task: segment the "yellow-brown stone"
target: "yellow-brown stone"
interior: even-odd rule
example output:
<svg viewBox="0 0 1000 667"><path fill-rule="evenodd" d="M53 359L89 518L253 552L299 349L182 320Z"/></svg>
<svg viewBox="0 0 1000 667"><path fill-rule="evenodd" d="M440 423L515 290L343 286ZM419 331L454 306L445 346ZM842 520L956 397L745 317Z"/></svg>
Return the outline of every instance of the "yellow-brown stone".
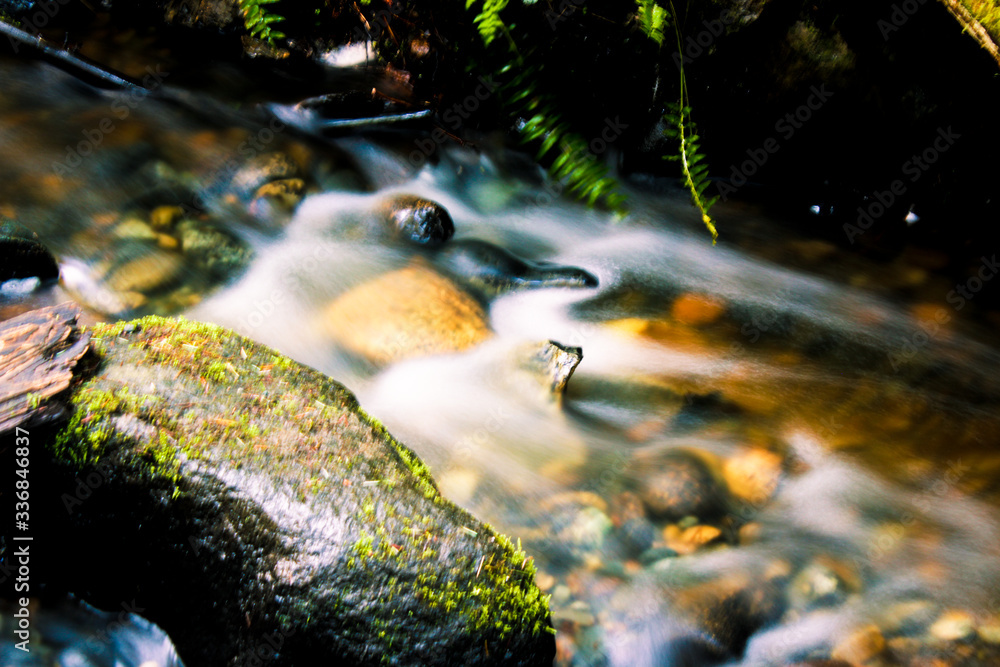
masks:
<svg viewBox="0 0 1000 667"><path fill-rule="evenodd" d="M473 346L492 336L483 308L470 296L447 279L422 264L414 265L385 274L350 290L333 301L325 308L322 327L331 338L350 351L372 362L382 364L410 357L457 352Z"/></svg>

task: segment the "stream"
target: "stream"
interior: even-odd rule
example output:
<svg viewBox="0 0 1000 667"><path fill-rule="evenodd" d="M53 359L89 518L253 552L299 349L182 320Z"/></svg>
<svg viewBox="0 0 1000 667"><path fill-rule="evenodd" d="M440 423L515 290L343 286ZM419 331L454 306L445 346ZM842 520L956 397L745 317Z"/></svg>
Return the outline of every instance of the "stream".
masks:
<svg viewBox="0 0 1000 667"><path fill-rule="evenodd" d="M538 584L550 597L560 666L772 665L811 664L989 665L1000 663L1000 455L994 447L1000 427L1000 314L976 302L976 294L1000 288L989 276L994 249L983 249L983 270L961 298L943 252L912 248L891 259L866 258L842 245L810 237L745 203L720 204L715 213L722 237L715 247L680 189L664 180L634 178L624 183L632 212L622 220L557 196L531 161L487 136L475 147L446 143L429 159L419 124L324 132L291 126L286 104L235 107L207 83L185 90L166 77L151 95L99 90L45 64L3 59L0 75L0 215L34 231L59 260L62 280L52 288L8 281L0 294L0 319L70 298L84 305L86 323L149 314L178 315L231 328L338 379L355 393L364 409L427 462L444 495L521 543L539 567ZM543 287L482 295L452 277L410 293L410 282L448 275L442 252L472 239L487 242L528 261L580 268L597 279L597 287ZM455 236L439 248L394 242L373 231L385 201L409 194L442 204L454 221ZM581 349L583 358L560 398L546 391L526 362L545 340ZM469 324L469 309L481 308L488 329ZM387 309L414 319L386 318Z"/></svg>

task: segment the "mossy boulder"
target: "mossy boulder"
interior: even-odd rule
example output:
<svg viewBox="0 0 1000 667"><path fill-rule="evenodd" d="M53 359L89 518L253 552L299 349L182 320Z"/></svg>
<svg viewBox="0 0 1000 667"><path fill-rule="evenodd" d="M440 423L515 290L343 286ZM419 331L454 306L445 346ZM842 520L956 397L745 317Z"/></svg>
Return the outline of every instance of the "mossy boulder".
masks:
<svg viewBox="0 0 1000 667"><path fill-rule="evenodd" d="M47 488L38 489L31 516L46 533L36 539L39 582L52 591L70 591L101 608L132 599L169 633L186 663L211 666L239 664L304 665L331 658L344 665L550 665L555 654L547 601L534 584L532 560L502 536L443 498L421 461L360 409L353 395L338 382L220 327L152 316L134 322L95 326L91 331L91 352L81 360L67 398L72 409L67 423L32 430L33 463Z"/></svg>

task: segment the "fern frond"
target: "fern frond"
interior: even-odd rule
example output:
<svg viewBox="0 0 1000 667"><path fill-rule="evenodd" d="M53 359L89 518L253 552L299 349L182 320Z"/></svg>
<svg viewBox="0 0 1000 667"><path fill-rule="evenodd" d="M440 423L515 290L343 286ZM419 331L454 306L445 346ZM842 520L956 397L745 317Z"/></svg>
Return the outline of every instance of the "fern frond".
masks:
<svg viewBox="0 0 1000 667"><path fill-rule="evenodd" d="M665 116L669 124L664 132L668 137L676 139L679 143L678 154L674 156L664 156L669 159L680 159L684 187L689 190L693 204L699 209L703 222L711 233L714 245L718 237L718 233L713 221L708 212L717 200L717 196L706 200L703 195L710 183L708 179L709 170L704 155L699 152L698 135L694 133L695 125L690 119L690 109L685 113L683 102L671 103ZM686 89L682 86L682 96L686 94Z"/></svg>
<svg viewBox="0 0 1000 667"><path fill-rule="evenodd" d="M275 3L280 0L237 0L243 17L245 26L250 35L254 36L273 44L275 40L284 38L285 34L271 28L271 24L283 21L283 17L266 9L263 5Z"/></svg>
<svg viewBox="0 0 1000 667"><path fill-rule="evenodd" d="M678 151L676 155L665 155L664 159L679 161L681 165L683 186L690 192L692 202L701 214L702 220L711 234L714 246L719 236L713 220L708 212L719 197L704 198L704 193L709 184L709 170L705 157L700 151L700 137L695 130L695 125L691 118L691 108L689 104L687 84L682 61L679 65L680 83L680 96L678 101L669 105L663 117L666 123L663 134L667 137L678 142ZM674 28L679 52L683 52L680 30L676 21L676 11L670 1L670 13L674 18ZM645 0L636 0L640 7Z"/></svg>
<svg viewBox="0 0 1000 667"><path fill-rule="evenodd" d="M637 10L637 16L640 27L644 34L658 44L662 46L665 36L664 31L668 24L670 16L666 9L657 4L656 0L636 0Z"/></svg>
<svg viewBox="0 0 1000 667"><path fill-rule="evenodd" d="M506 7L509 0L466 0L466 10L470 10L477 1L482 1L482 10L473 20L485 44L489 46L500 32L506 32L506 27L499 15Z"/></svg>

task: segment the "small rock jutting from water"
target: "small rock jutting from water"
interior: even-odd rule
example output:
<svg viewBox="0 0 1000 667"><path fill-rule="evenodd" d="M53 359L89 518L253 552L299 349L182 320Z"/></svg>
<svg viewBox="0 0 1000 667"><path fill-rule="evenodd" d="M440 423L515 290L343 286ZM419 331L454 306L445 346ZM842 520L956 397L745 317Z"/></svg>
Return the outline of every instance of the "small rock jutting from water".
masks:
<svg viewBox="0 0 1000 667"><path fill-rule="evenodd" d="M433 257L435 264L464 284L487 299L503 294L521 290L547 288L594 288L598 286L598 279L587 271L576 267L559 265L548 262L529 262L494 244L475 239L463 239L450 243Z"/></svg>
<svg viewBox="0 0 1000 667"><path fill-rule="evenodd" d="M378 215L387 232L396 239L422 245L439 245L447 241L454 235L455 229L453 221L447 210L438 203L412 195L404 195L390 197L381 202L378 208Z"/></svg>
<svg viewBox="0 0 1000 667"><path fill-rule="evenodd" d="M530 373L536 380L550 399L560 403L565 393L567 385L575 370L583 358L583 348L564 346L554 341L547 341L543 343L529 346L522 358L522 368Z"/></svg>

